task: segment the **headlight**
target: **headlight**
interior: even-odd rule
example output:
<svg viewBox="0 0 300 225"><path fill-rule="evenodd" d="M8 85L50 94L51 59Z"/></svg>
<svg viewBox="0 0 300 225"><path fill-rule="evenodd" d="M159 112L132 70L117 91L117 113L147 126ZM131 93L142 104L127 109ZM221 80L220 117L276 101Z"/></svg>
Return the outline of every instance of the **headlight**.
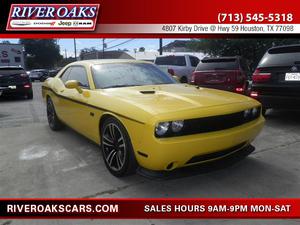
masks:
<svg viewBox="0 0 300 225"><path fill-rule="evenodd" d="M253 110L250 109L248 109L244 111L244 118L249 118L250 114L251 116L251 111Z"/></svg>
<svg viewBox="0 0 300 225"><path fill-rule="evenodd" d="M252 111L252 116L254 117L258 116L259 113L259 109L257 108L253 108Z"/></svg>
<svg viewBox="0 0 300 225"><path fill-rule="evenodd" d="M169 129L170 123L168 122L161 122L157 124L155 130L156 135L161 136L167 133L168 129Z"/></svg>
<svg viewBox="0 0 300 225"><path fill-rule="evenodd" d="M171 123L171 127L173 132L180 132L178 131L182 130L184 123L184 121L182 120L177 120L179 121L174 121Z"/></svg>

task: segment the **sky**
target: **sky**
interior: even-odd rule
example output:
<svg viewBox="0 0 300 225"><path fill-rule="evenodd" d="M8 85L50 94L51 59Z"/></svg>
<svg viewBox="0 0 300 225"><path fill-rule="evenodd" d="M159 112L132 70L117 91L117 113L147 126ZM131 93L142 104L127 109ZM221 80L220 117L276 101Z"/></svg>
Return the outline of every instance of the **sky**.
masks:
<svg viewBox="0 0 300 225"><path fill-rule="evenodd" d="M108 50L114 50L127 48L129 51L133 51L136 47L136 49L143 47L148 51L156 51L159 47L159 39L122 39L118 38L120 39L104 39L107 44L107 48L111 48ZM103 39L100 38L96 39L76 39L76 43L77 55L78 56L81 49L86 48L94 47L99 50L101 49L102 51L102 40ZM71 55L73 58L74 54L74 39L58 39L58 43L60 47L61 54L65 57L65 52L69 58ZM3 41L7 40L11 42L12 43L18 43L19 39L0 39L0 43ZM165 45L178 39L163 39L163 45ZM181 40L189 40L187 39L179 39ZM115 46L119 44L122 44L118 46ZM123 42L127 42L123 44L122 45Z"/></svg>

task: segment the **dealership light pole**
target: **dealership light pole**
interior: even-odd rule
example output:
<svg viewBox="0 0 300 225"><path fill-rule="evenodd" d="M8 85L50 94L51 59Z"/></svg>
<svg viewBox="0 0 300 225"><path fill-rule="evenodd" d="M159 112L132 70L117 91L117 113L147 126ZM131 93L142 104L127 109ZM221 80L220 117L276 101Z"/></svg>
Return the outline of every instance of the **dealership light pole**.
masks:
<svg viewBox="0 0 300 225"><path fill-rule="evenodd" d="M161 56L163 51L162 47L163 43L162 38L159 38L159 53Z"/></svg>
<svg viewBox="0 0 300 225"><path fill-rule="evenodd" d="M105 42L105 38L103 38L102 41L102 58L104 59L105 58L104 55L106 45Z"/></svg>
<svg viewBox="0 0 300 225"><path fill-rule="evenodd" d="M77 61L77 56L76 43L76 39L74 37L74 51L75 57L75 61Z"/></svg>

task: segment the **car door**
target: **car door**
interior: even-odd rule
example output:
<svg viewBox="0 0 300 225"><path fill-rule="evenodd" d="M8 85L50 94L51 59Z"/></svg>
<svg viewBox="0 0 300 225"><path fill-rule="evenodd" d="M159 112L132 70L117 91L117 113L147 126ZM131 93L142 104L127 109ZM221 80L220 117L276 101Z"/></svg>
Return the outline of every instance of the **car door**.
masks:
<svg viewBox="0 0 300 225"><path fill-rule="evenodd" d="M82 89L84 93L80 93L75 89L69 89L64 86L60 92L61 97L62 95L61 110L61 115L64 122L75 130L90 138L93 136L91 127L97 125L95 122L95 118L90 114L91 108L89 105L89 100L91 92L89 83L88 79L88 75L85 67L81 66L71 66L69 74L66 78L62 77L61 80L65 83L70 80L75 80L79 82Z"/></svg>

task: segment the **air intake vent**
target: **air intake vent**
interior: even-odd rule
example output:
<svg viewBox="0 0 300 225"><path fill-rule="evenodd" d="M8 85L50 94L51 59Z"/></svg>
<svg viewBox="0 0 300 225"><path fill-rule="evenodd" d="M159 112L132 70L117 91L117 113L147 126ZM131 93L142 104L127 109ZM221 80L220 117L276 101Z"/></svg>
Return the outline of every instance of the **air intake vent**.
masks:
<svg viewBox="0 0 300 225"><path fill-rule="evenodd" d="M155 94L155 91L140 91L140 93L145 94Z"/></svg>

